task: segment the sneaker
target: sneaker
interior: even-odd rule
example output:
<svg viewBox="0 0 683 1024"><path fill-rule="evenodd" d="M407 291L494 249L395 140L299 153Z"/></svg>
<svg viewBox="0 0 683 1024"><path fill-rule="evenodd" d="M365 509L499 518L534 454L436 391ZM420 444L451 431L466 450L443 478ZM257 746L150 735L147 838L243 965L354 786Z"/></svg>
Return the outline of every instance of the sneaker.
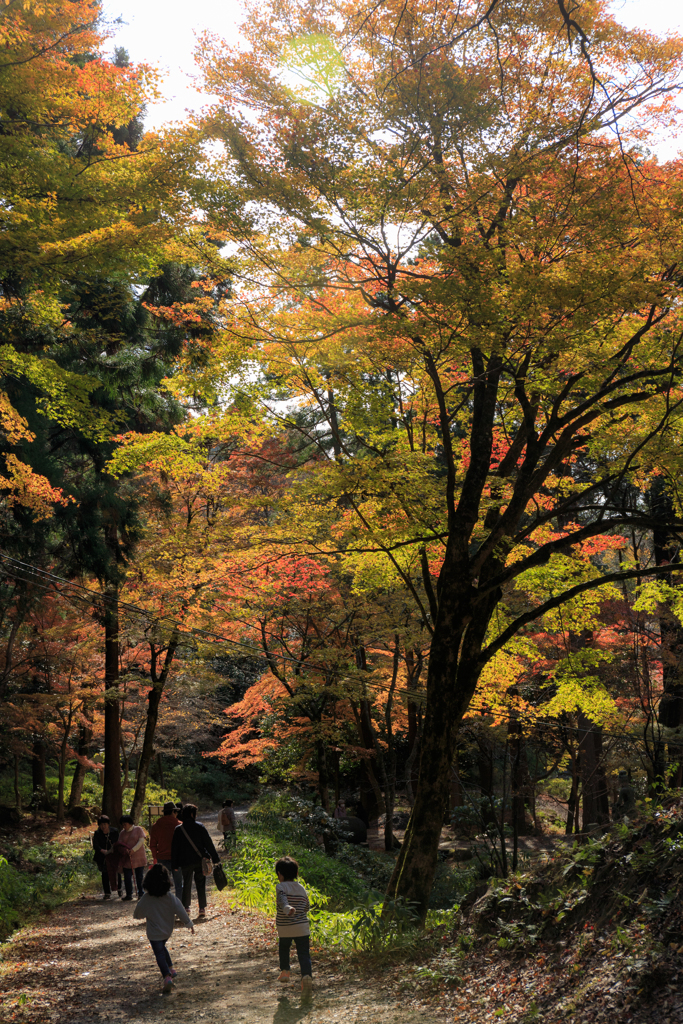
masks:
<svg viewBox="0 0 683 1024"><path fill-rule="evenodd" d="M177 976L177 972L175 969L171 968L169 972L169 976L173 979Z"/></svg>
<svg viewBox="0 0 683 1024"><path fill-rule="evenodd" d="M104 894L103 899L103 900L107 901L111 899L111 894Z"/></svg>
<svg viewBox="0 0 683 1024"><path fill-rule="evenodd" d="M170 991L174 985L173 978L169 973L164 979L163 987L165 991Z"/></svg>
<svg viewBox="0 0 683 1024"><path fill-rule="evenodd" d="M201 908L198 912L198 918L206 918L206 910Z"/></svg>
<svg viewBox="0 0 683 1024"><path fill-rule="evenodd" d="M279 982L285 984L289 983L290 979L290 971L282 971L278 979Z"/></svg>
<svg viewBox="0 0 683 1024"><path fill-rule="evenodd" d="M121 898L123 902L129 901L132 901L133 899L132 895L127 895Z"/></svg>
<svg viewBox="0 0 683 1024"><path fill-rule="evenodd" d="M307 975L302 978L301 988L303 996L310 996L312 992L312 977L309 975Z"/></svg>

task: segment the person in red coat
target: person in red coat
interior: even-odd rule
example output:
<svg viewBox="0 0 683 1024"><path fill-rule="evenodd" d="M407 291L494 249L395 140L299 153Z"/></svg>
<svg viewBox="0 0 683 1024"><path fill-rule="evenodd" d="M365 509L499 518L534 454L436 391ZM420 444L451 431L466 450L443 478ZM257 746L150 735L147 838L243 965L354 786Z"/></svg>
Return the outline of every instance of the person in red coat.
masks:
<svg viewBox="0 0 683 1024"><path fill-rule="evenodd" d="M164 805L163 814L152 826L150 830L150 847L155 863L161 863L172 873L176 897L182 901L183 882L182 869L172 870L172 843L174 831L179 823L174 803L169 802Z"/></svg>

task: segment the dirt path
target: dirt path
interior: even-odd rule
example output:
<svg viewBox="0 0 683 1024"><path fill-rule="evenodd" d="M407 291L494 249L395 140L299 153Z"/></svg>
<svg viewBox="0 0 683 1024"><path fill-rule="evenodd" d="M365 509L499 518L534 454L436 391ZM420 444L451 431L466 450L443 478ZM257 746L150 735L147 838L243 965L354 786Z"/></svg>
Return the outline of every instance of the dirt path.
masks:
<svg viewBox="0 0 683 1024"><path fill-rule="evenodd" d="M178 927L168 945L179 977L172 993L164 995L161 990L161 977L146 939L144 922L133 921L133 904L89 896L67 905L36 926L23 930L2 948L0 967L0 1021L28 1024L99 1024L122 1021L138 1024L166 1021L176 1024L400 1024L436 1023L447 1019L437 1011L406 1002L400 1006L372 982L351 974L343 965L314 963L314 994L310 1003L302 1002L296 961L292 976L297 980L286 987L279 984L275 934L262 918L235 911L225 894L210 892L207 922L196 925L195 935Z"/></svg>

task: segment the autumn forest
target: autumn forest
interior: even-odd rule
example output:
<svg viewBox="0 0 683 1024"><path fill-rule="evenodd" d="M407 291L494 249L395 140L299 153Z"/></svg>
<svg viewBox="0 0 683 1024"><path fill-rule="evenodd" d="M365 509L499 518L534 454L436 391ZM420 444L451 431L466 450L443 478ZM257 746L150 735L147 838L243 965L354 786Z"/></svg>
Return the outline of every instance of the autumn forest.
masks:
<svg viewBox="0 0 683 1024"><path fill-rule="evenodd" d="M344 801L377 831L385 922L409 906L415 927L429 927L443 873L445 840L487 835L489 864L471 884L508 883L521 868L524 837L554 836L566 851L614 840L613 828L652 828L662 814L679 828L683 773L683 483L683 162L657 156L660 141L680 128L683 38L623 28L602 0L409 1L248 0L239 39L200 35L195 57L208 99L200 112L156 132L145 128L145 109L165 88L158 72L112 44L98 0L6 0L0 12L0 811L3 830L31 820L63 825L96 813L146 822L147 807L171 790L183 796L296 799L330 859L339 843L323 822Z"/></svg>

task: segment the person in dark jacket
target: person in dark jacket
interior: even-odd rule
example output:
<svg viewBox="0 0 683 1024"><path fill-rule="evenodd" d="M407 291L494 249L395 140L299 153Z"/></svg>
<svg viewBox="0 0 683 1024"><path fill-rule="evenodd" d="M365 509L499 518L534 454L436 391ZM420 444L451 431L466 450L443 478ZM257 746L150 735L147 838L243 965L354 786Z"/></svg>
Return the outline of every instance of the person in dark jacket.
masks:
<svg viewBox="0 0 683 1024"><path fill-rule="evenodd" d="M101 815L98 819L98 828L92 836L92 843L94 851L94 859L101 874L105 901L111 899L111 885L106 860L107 855L112 853L114 846L118 839L119 833L117 829L111 827L110 820L107 815ZM118 894L121 895L121 876L117 875Z"/></svg>
<svg viewBox="0 0 683 1024"><path fill-rule="evenodd" d="M194 878L199 906L199 918L206 917L206 881L202 868L202 857L210 858L214 864L218 864L220 859L210 836L204 825L196 821L197 807L192 804L184 804L181 814L181 822L176 828L173 834L171 856L173 870L181 868L183 877L183 893L182 904L189 913L191 901L192 877Z"/></svg>

